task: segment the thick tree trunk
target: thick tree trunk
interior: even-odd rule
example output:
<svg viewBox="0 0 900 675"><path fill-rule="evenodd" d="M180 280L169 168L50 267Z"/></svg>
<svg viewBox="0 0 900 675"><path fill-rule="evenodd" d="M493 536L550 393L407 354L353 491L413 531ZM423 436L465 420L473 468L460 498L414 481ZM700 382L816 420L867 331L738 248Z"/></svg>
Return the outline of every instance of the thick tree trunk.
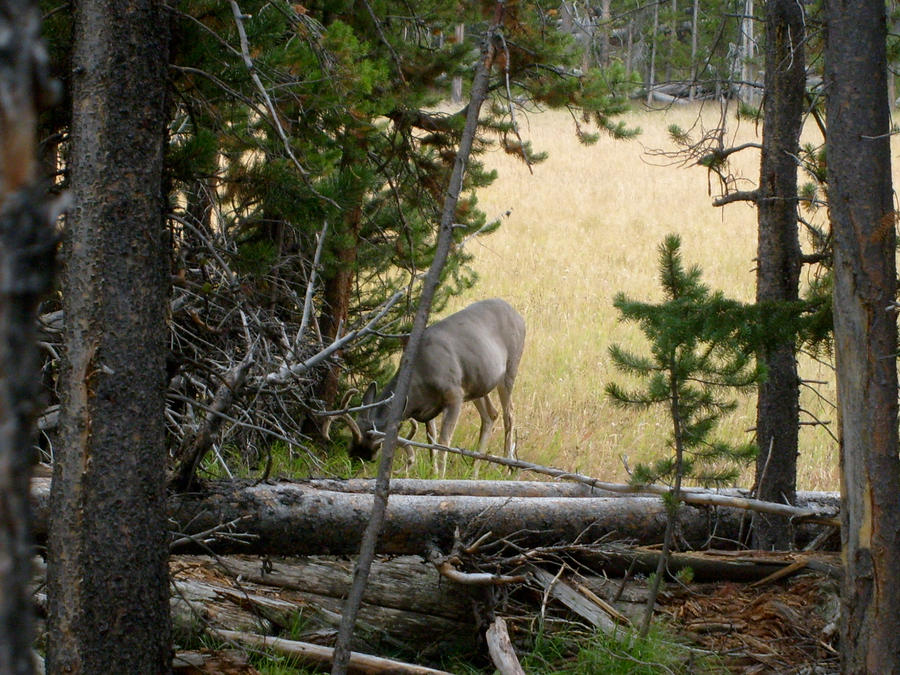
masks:
<svg viewBox="0 0 900 675"><path fill-rule="evenodd" d="M620 531L638 543L658 543L663 524L645 524L662 512L660 498L594 490L579 484L506 481L437 481L397 479L391 482L391 531L395 533L392 541L384 542L381 549L391 553L422 554L424 544L448 541L456 524L464 523L479 509L490 510L481 520L492 519L508 533L540 519L542 508L547 510L540 524L546 529L528 535L536 545L549 545L570 536L582 526L592 524L592 508L606 531ZM249 485L226 482L210 486L202 493L170 496L168 510L173 522L187 522L196 516L203 521L190 524L192 534L218 524L240 519L230 530L250 533L265 538L253 544L254 549L281 555L343 553L355 545L342 539L348 534L357 542L366 519L355 510L369 508L376 481L359 479L346 481L326 480ZM746 511L731 506L745 500L739 493L726 492L714 494L717 504L709 503L709 495L683 491L683 499L698 501L685 511L695 544L711 526L722 541L738 541L744 534L750 519ZM46 538L50 507L48 479L34 478L31 491L34 534L40 540ZM798 507L794 508L795 517L819 513L825 521L839 506L836 493L798 493ZM822 533L823 524L796 524L798 543L806 544ZM219 551L245 551L246 544L224 541L215 545ZM313 530L304 544L302 532L288 533L291 526Z"/></svg>
<svg viewBox="0 0 900 675"><path fill-rule="evenodd" d="M770 0L766 5L766 49L764 119L758 206L757 303L797 301L801 260L797 220L797 163L805 90L804 19L802 6L792 0ZM766 348L760 356L768 369L768 378L759 386L757 416L757 440L760 450L757 460L756 480L758 497L766 501L791 503L795 502L798 443L799 385L794 342L788 341ZM784 518L758 514L753 519L757 549L790 549L790 523Z"/></svg>
<svg viewBox="0 0 900 675"><path fill-rule="evenodd" d="M165 673L171 669L165 505L164 413L167 263L162 174L166 127L166 68L168 61L168 19L161 1L139 0L125 4L107 1L77 4L74 25L72 146L70 168L73 204L67 228L65 293L66 339L60 445L54 471L48 578L51 640L47 643L49 672L110 673Z"/></svg>
<svg viewBox="0 0 900 675"><path fill-rule="evenodd" d="M843 499L842 539L845 570L841 614L842 673L900 673L900 521L897 398L897 314L889 309L896 299L896 217L892 200L890 137L891 126L887 96L885 4L879 0L826 1L825 83L827 94L828 195L834 238L834 312Z"/></svg>
<svg viewBox="0 0 900 675"><path fill-rule="evenodd" d="M28 586L31 573L32 541L29 501L29 480L32 468L33 425L38 408L40 373L36 328L38 303L52 287L56 238L40 184L36 147L38 101L49 93L40 89L41 80L47 76L41 61L40 14L36 1L0 1L0 32L3 54L0 58L0 673L27 675L33 672L32 652L32 612Z"/></svg>

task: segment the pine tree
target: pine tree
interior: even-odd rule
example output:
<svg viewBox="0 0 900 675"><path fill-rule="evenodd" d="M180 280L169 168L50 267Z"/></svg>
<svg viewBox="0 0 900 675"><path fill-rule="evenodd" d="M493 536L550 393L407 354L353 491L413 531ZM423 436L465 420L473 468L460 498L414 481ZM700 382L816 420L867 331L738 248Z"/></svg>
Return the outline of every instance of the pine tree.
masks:
<svg viewBox="0 0 900 675"><path fill-rule="evenodd" d="M636 465L631 479L634 484L669 483L673 488L665 500L669 514L661 559L652 585L648 609L643 628L646 633L667 556L673 545L682 483L689 480L705 485L721 485L735 480L741 468L753 460L758 449L752 444L735 444L712 438L717 423L737 406L735 401L726 397L727 392L754 386L761 380L762 372L754 357L753 345L758 337L754 322L758 315L754 308L726 298L720 291L712 292L701 282L701 269L695 265L685 270L681 257L679 236L670 234L659 247L659 271L664 300L658 304L639 302L617 293L614 304L621 314L621 320L636 323L650 344L650 356L634 354L617 345L610 347L611 358L619 370L644 382L642 388L628 389L616 383L609 383L605 391L618 405L639 407L666 406L672 433L666 441L668 453L653 463Z"/></svg>

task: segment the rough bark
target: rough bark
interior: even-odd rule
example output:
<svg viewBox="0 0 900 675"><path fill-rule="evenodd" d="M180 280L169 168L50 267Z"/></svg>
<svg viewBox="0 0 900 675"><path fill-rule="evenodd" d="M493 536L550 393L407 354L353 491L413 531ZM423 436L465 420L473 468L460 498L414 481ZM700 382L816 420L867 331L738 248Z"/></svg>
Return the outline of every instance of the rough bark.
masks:
<svg viewBox="0 0 900 675"><path fill-rule="evenodd" d="M46 75L40 36L40 14L36 1L0 1L0 672L15 675L26 675L32 672L32 612L28 586L31 570L31 530L29 498L34 422L38 407L40 372L36 331L38 303L53 285L55 238L44 196L37 179L36 134L38 103L44 93L39 86Z"/></svg>
<svg viewBox="0 0 900 675"><path fill-rule="evenodd" d="M588 525L601 534L617 531L621 537L648 544L658 542L664 525L661 501L658 497L623 495L596 497L549 493L530 498L530 487L518 496L511 490L499 489L493 497L487 481L473 481L480 496L460 494L411 494L402 480L398 493L393 492L388 517L390 537L379 542L379 552L421 554L432 544L450 544L455 526L479 532L486 527L498 537L514 535L538 546L572 542ZM168 516L220 552L253 550L261 553L287 555L347 554L357 546L373 499L370 481L347 481L353 487L369 482L368 492L347 492L317 488L305 483L284 482L254 485L227 482L209 485L203 492L169 497ZM684 507L687 541L696 546L719 541L739 541L749 521L743 510L729 505L741 500L724 495L723 504ZM41 541L46 537L50 506L48 480L35 478L31 485L34 535ZM830 513L836 500L832 493L802 493L795 508L800 513ZM243 532L260 538L249 544L198 534L234 521L229 532ZM795 524L798 543L810 542L823 531L823 526L811 522ZM183 550L190 540L181 540L175 550ZM692 493L684 492L685 499L693 499ZM523 532L536 527L539 531Z"/></svg>
<svg viewBox="0 0 900 675"><path fill-rule="evenodd" d="M164 424L167 265L162 174L166 127L166 66L168 62L168 18L161 1L139 0L125 4L107 0L76 5L73 34L73 104L70 176L73 205L66 231L67 268L64 280L65 356L62 374L61 442L54 469L51 533L49 539L49 617L48 670L57 673L165 673L171 669L168 591Z"/></svg>
<svg viewBox="0 0 900 675"><path fill-rule="evenodd" d="M841 649L842 673L900 673L900 526L900 503L897 499L900 470L897 423L896 314L888 309L896 299L896 220L892 201L889 109L887 95L885 4L878 0L826 1L825 88L827 92L828 195L834 239L834 307L842 495L842 539L845 574L842 590Z"/></svg>
<svg viewBox="0 0 900 675"><path fill-rule="evenodd" d="M797 300L801 260L797 220L797 162L805 92L804 25L803 7L793 0L770 0L766 5L766 47L764 119L758 201L757 303L775 303ZM785 341L764 349L760 355L768 370L768 377L759 387L757 413L757 441L760 449L756 472L757 496L764 501L795 503L798 444L799 384L794 341ZM785 518L757 514L754 519L754 535L756 548L782 550L790 548L790 524Z"/></svg>
<svg viewBox="0 0 900 675"><path fill-rule="evenodd" d="M379 554L424 553L432 544L448 551L453 542L454 532L458 527L463 541L474 540L489 530L496 539L511 537L522 547L548 545L559 542L590 541L608 535L654 543L661 541L666 519L662 501L656 497L612 498L513 498L447 497L392 495L387 511L384 529L376 544ZM260 554L349 554L357 552L373 504L373 495L304 490L288 484L249 486L242 490L222 483L202 497L198 495L180 495L170 500L170 514L192 532L204 532L223 523L238 521L233 530L253 534L252 550ZM695 546L703 545L711 531L707 511L685 505L682 537ZM722 509L716 524L721 537L738 534L740 514ZM227 539L210 545L219 552L247 550L247 545Z"/></svg>
<svg viewBox="0 0 900 675"><path fill-rule="evenodd" d="M377 544L378 553L421 554L434 544L447 551L458 526L464 540L474 539L489 530L495 538L513 537L521 546L541 546L611 536L651 544L660 542L665 524L665 511L658 497L534 498L392 495L384 531ZM356 552L371 509L374 495L310 490L291 483L246 486L226 483L212 486L202 494L172 496L169 501L169 514L184 532L199 533L236 521L230 531L243 532L258 538L248 544L226 537L207 544L219 552L252 550L260 554L300 555L313 554L348 554ZM733 541L740 538L745 516L740 510L728 508L713 509L684 506L681 510L684 540L694 547L706 544L711 536ZM40 537L46 521L46 500L35 500L35 534ZM819 525L798 526L798 542L810 541L821 529Z"/></svg>
<svg viewBox="0 0 900 675"><path fill-rule="evenodd" d="M331 639L340 621L343 601L352 580L352 563L345 558L318 557L266 558L248 556L179 556L173 559L173 572L177 585L173 608L177 625L182 631L196 633L198 617L208 620L214 627L274 633L296 629L299 614L307 620L309 634L298 634L297 640ZM450 651L469 653L478 650L478 636L473 621L473 608L484 601L484 589L452 583L441 577L433 566L416 555L374 560L352 645L353 650L376 652L399 647L408 653L435 654ZM276 589L278 600L271 597Z"/></svg>

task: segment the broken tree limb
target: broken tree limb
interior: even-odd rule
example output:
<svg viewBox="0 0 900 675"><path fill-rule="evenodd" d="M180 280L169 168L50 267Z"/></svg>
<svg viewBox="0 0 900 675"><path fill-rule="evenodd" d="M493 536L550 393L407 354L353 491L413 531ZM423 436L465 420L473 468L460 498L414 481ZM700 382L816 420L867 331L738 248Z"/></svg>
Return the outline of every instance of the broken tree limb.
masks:
<svg viewBox="0 0 900 675"><path fill-rule="evenodd" d="M501 675L525 675L525 672L520 664L510 639L505 621L501 617L497 617L486 630L486 641L492 661Z"/></svg>
<svg viewBox="0 0 900 675"><path fill-rule="evenodd" d="M604 607L598 604L591 598L575 589L557 575L552 574L543 569L536 566L530 566L529 571L548 595L556 599L576 614L600 630L609 635L614 634L617 628L617 623L613 620ZM616 618L622 615L616 613Z"/></svg>
<svg viewBox="0 0 900 675"><path fill-rule="evenodd" d="M559 473L555 481L433 479L391 478L391 495L463 495L493 497L598 497L629 496L645 494L660 494L667 489L663 486L646 488L625 484L604 482L578 474L573 474L548 467L543 467L549 472ZM797 507L804 510L800 513L814 512L826 520L836 514L840 506L840 494L836 492L797 491ZM364 478L345 479L312 479L299 482L309 487L338 492L371 493L374 489L375 480ZM699 505L704 495L715 495L727 499L749 501L751 510L757 503L765 505L770 503L751 499L749 491L737 488L708 489L696 487L685 487L683 491L695 496ZM525 462L519 462L534 467L541 466ZM507 458L497 458L508 462Z"/></svg>
<svg viewBox="0 0 900 675"><path fill-rule="evenodd" d="M251 345L243 360L225 375L223 383L219 387L203 423L186 446L179 449L174 475L169 477L169 483L179 490L189 489L197 468L212 446L223 421L223 414L230 408L235 396L241 391L249 370L255 359L256 345Z"/></svg>
<svg viewBox="0 0 900 675"><path fill-rule="evenodd" d="M527 578L522 575L504 575L481 572L475 573L461 571L455 567L452 559L445 556L434 547L428 549L427 558L441 575L449 580L459 584L475 586L486 586L523 583Z"/></svg>
<svg viewBox="0 0 900 675"><path fill-rule="evenodd" d="M332 648L280 638L235 631L216 629L215 634L226 640L254 647L262 648L293 657L310 664L327 664L332 662L334 653ZM453 675L448 672L357 652L350 652L348 665L352 672L369 675Z"/></svg>
<svg viewBox="0 0 900 675"><path fill-rule="evenodd" d="M564 480L580 483L595 488L619 493L665 495L672 490L666 485L635 485L604 482L592 477L530 462L476 452L456 447L417 442L409 439L403 439L404 444L414 447L434 449L505 466L515 469L526 470ZM706 489L689 487L681 490L680 497L685 503L697 505L722 506L782 516L797 522L807 521L836 526L840 526L840 520L836 513L759 500L747 497L714 492Z"/></svg>

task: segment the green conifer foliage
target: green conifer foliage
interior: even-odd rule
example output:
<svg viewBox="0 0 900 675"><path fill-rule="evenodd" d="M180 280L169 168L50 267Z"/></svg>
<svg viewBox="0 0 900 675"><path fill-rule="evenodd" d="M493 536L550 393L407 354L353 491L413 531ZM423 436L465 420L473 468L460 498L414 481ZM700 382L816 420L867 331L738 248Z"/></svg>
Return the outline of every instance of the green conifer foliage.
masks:
<svg viewBox="0 0 900 675"><path fill-rule="evenodd" d="M763 373L753 357L752 345L758 341L758 309L728 299L720 292L712 293L701 281L701 269L695 265L685 270L680 253L680 237L670 234L659 247L659 271L664 300L658 304L639 302L618 294L614 302L623 320L637 323L650 345L650 356L633 354L617 345L610 347L611 358L618 369L637 378L645 384L642 388L628 389L615 383L607 384L606 391L613 401L624 406L650 407L659 405L667 408L672 433L667 440L668 452L651 464L638 464L632 475L632 483L639 484L665 482L673 487L665 498L668 516L661 556L651 583L647 609L640 632L646 636L669 553L674 545L683 480L692 480L704 485L718 485L735 480L741 468L756 458L757 449L754 445L729 443L712 437L716 424L735 408L736 402L725 395L732 390L751 387L761 380Z"/></svg>
<svg viewBox="0 0 900 675"><path fill-rule="evenodd" d="M317 366L291 371L291 382L265 380L273 371L303 362L357 326L399 290L404 294L379 327L384 334L406 332L420 293L420 279L433 259L441 207L465 117L465 106L447 107L451 80L459 75L467 87L477 61L482 33L496 20L497 3L319 0L303 4L277 0L180 0L169 6L172 38L169 69L168 146L166 160L172 275L169 405L170 450L176 459L190 453L187 448L210 442L262 455L275 438L304 446L316 411L335 407L338 390L373 378L386 379L401 342L385 336L351 344ZM558 30L556 9L534 2L503 2L502 43L491 76L490 92L454 219L456 239L434 307L476 282L463 239L492 232L500 222L480 211L473 191L496 178L479 160L486 151L500 149L533 164L544 157L520 136L515 120L536 106L572 108L575 133L588 143L601 131L623 138L635 132L618 123L634 83L617 63L604 70L579 70L580 56L571 36ZM72 5L47 5L45 28L54 72L69 86ZM66 164L68 113L43 120L49 168ZM207 409L236 381L255 392L250 397L233 390L227 400L241 412L213 423ZM457 43L453 28L464 23L466 39Z"/></svg>
<svg viewBox="0 0 900 675"><path fill-rule="evenodd" d="M712 292L701 281L701 270L696 266L685 269L681 258L679 237L670 234L659 248L660 283L665 299L659 304L639 302L618 294L614 302L624 321L637 323L650 345L650 356L634 354L614 344L609 350L616 368L644 382L640 388L629 389L616 383L607 384L606 393L618 404L637 407L664 406L670 418L671 434L666 443L670 451L653 464L636 466L631 480L639 485L663 481L678 486L683 478L705 485L720 485L734 480L742 467L755 458L756 448L752 444L732 443L713 439L713 432L718 422L736 407L736 402L727 396L736 389L746 389L758 384L763 374L754 358L752 345L758 336L755 320L759 315L755 308L726 298L720 291Z"/></svg>

